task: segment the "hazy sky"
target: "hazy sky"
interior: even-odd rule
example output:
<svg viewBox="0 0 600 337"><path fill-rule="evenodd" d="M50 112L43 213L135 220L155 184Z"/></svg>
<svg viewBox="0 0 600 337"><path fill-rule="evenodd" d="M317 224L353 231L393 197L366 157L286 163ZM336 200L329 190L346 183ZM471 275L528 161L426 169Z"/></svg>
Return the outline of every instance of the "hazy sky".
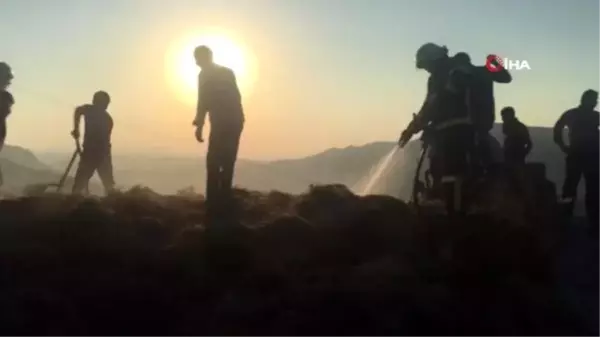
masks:
<svg viewBox="0 0 600 337"><path fill-rule="evenodd" d="M195 143L191 124L195 107L183 102L181 93L168 80L177 67L165 57L175 41L191 34L201 34L209 27L218 27L253 55L254 85L244 98L247 120L240 156L250 158L294 157L311 154L330 147L341 147L382 140L394 141L423 100L427 74L414 68L414 53L425 41L446 44L451 52L468 51L475 63L483 64L485 55L492 52L514 60L527 60L532 69L513 73L514 83L496 86L497 107L512 104L524 123L532 125L550 126L565 109L577 105L582 90L599 87L599 2L595 0L219 0L1 0L0 16L1 59L13 65L15 76L12 89L17 103L9 120L8 143L38 150L68 150L72 144L69 136L73 107L89 101L95 89L103 89L111 93L113 100L110 110L115 120L113 147L116 152L152 151L203 154L206 146Z"/></svg>

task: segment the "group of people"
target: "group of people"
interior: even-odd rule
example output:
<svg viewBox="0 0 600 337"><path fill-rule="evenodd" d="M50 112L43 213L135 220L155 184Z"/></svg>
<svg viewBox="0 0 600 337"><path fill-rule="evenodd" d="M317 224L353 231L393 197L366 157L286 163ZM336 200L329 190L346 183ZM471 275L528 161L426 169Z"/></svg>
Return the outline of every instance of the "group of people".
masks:
<svg viewBox="0 0 600 337"><path fill-rule="evenodd" d="M207 154L207 176L205 197L209 211L214 214L227 212L228 201L231 197L235 164L241 135L245 119L239 90L234 72L230 69L214 63L212 50L206 46L198 46L194 52L196 63L201 69L198 78L198 100L196 116L192 124L196 127L195 136L198 142L204 143L203 131L207 113L210 119L211 129ZM74 114L72 136L76 141L77 147L80 152L80 161L76 171L72 190L73 194L83 194L87 189L89 181L96 171L107 194L113 192L115 185L111 152L111 136L113 128L113 119L107 110L111 99L106 91L97 91L93 96L91 104L85 104L76 108ZM13 79L12 68L6 63L0 61L0 151L6 137L6 120L11 112L14 101L13 97L7 90ZM83 141L80 146L80 122L83 117L84 123ZM0 173L0 186L3 179Z"/></svg>
<svg viewBox="0 0 600 337"><path fill-rule="evenodd" d="M427 96L420 110L402 134L399 141L400 146L405 146L414 134L423 131L422 140L431 146L430 171L437 196L445 200L449 213L463 212L466 208L463 196L464 185L485 175L493 160L490 132L495 121L494 83L511 83L513 77L498 63L492 64L496 71L490 71L487 67L473 65L468 54L461 51L450 58L447 47L428 43L420 47L416 54L416 67L430 73L427 85ZM198 142L204 142L203 130L207 113L211 126L206 162L207 173L205 196L209 212L227 211L230 204L235 163L245 118L240 94L234 72L230 69L214 63L211 48L199 45L193 53L200 70L198 80L198 104L193 124L196 128L195 135ZM599 93L588 89L582 96L580 106L564 113L554 127L554 140L566 155L566 175L562 197L572 211L578 184L583 175L586 182L586 202L588 215L597 225L598 221L598 142L599 113L595 110ZM91 104L82 105L75 110L72 135L76 140L80 139L79 125L82 116L86 122L80 162L75 177L72 193L82 193L96 170L107 192L113 191L114 185L110 140L114 122L107 110L111 97L102 90L94 94ZM504 136L504 163L508 166L517 167L525 165L525 159L532 149L532 143L527 127L517 119L514 107L506 107L501 110ZM0 63L0 147L4 142L6 131L6 120L15 101L7 89L13 77L10 67L5 63ZM562 134L565 127L569 129L570 140L568 146L564 142Z"/></svg>
<svg viewBox="0 0 600 337"><path fill-rule="evenodd" d="M416 54L416 68L426 70L430 74L427 85L427 95L421 108L400 136L399 145L404 147L414 134L423 131L422 140L430 147L429 172L433 179L432 196L444 199L448 214L464 214L469 205L464 191L479 179L484 178L492 166L491 132L495 119L494 83L512 83L512 78L508 71L500 64L492 62L492 69L482 66L473 65L468 54L463 52L450 56L447 47L428 42L420 47ZM598 226L599 188L598 184L599 138L600 115L596 109L599 92L590 89L584 92L579 106L564 113L554 127L554 141L566 155L566 172L561 201L566 204L567 212L572 215L578 184L582 176L586 183L586 211L593 228L597 231ZM533 146L528 128L517 119L514 107L504 107L501 111L504 136L504 166L514 172L524 169L526 158ZM563 134L565 127L569 130L569 146L565 145Z"/></svg>
<svg viewBox="0 0 600 337"><path fill-rule="evenodd" d="M107 110L110 103L110 96L105 91L99 91L94 94L91 104L87 104L77 107L74 114L74 126L71 134L77 140L78 150L80 134L79 128L81 117L85 119L85 128L83 144L83 149L80 154L80 160L73 186L73 193L80 194L87 189L88 183L93 174L97 171L108 194L114 189L114 182L111 155L111 145L110 141L113 125L113 121ZM0 152L5 142L7 132L6 121L11 112L15 101L11 93L7 91L14 77L10 66L4 62L0 62ZM0 186L3 182L3 177L0 169Z"/></svg>

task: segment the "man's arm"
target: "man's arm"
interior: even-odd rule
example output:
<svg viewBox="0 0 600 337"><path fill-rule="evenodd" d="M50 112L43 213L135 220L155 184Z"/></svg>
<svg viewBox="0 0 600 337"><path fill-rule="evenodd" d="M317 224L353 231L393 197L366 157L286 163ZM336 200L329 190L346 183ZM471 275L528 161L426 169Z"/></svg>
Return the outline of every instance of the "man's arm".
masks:
<svg viewBox="0 0 600 337"><path fill-rule="evenodd" d="M79 138L80 136L80 120L84 113L84 107L77 107L75 110L73 120L73 128L72 133L71 133L74 138Z"/></svg>
<svg viewBox="0 0 600 337"><path fill-rule="evenodd" d="M563 131L566 126L567 126L569 117L569 111L568 111L564 113L563 113L554 126L553 131L553 137L554 141L559 147L562 151L566 152L567 148L564 143L563 135Z"/></svg>
<svg viewBox="0 0 600 337"><path fill-rule="evenodd" d="M497 83L507 84L512 82L512 77L510 73L504 68L503 67L500 71L493 73L489 72L491 73L492 80Z"/></svg>
<svg viewBox="0 0 600 337"><path fill-rule="evenodd" d="M434 104L437 99L437 91L433 81L430 76L427 85L427 90L425 99L419 111L416 115L416 119L421 122L420 128L416 131L419 132L432 118Z"/></svg>
<svg viewBox="0 0 600 337"><path fill-rule="evenodd" d="M208 110L204 104L202 97L202 88L204 84L204 82L202 74L199 77L198 81L197 104L196 115L194 120L193 123L196 127L202 128L204 125L206 115Z"/></svg>
<svg viewBox="0 0 600 337"><path fill-rule="evenodd" d="M525 141L525 148L526 154L529 154L531 152L533 145L528 128L528 127L523 124L523 134Z"/></svg>
<svg viewBox="0 0 600 337"><path fill-rule="evenodd" d="M197 109L196 116L193 123L196 127L203 127L205 122L205 118L208 111L204 105L202 103L200 99L198 99Z"/></svg>
<svg viewBox="0 0 600 337"><path fill-rule="evenodd" d="M435 90L434 92L431 77L428 81L426 97L418 113L413 114L413 118L406 128L402 133L398 142L401 147L403 147L409 142L413 135L421 131L428 123L431 117L432 105L436 98L435 95Z"/></svg>
<svg viewBox="0 0 600 337"><path fill-rule="evenodd" d="M228 72L230 77L230 81L231 81L237 95L236 99L240 100L241 103L241 94L237 83L237 79L235 74L233 70L232 69L228 69Z"/></svg>
<svg viewBox="0 0 600 337"><path fill-rule="evenodd" d="M14 102L13 96L8 92L3 92L1 97L0 100L1 101L0 108L0 117L4 118L8 117L11 113Z"/></svg>

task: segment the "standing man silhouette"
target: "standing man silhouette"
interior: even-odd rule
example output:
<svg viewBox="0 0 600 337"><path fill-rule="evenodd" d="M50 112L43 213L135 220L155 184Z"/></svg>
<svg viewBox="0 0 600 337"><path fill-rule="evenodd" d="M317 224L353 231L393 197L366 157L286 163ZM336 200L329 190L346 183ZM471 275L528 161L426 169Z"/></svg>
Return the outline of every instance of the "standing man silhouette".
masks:
<svg viewBox="0 0 600 337"><path fill-rule="evenodd" d="M237 157L240 139L245 119L239 90L234 72L228 68L214 63L212 50L206 46L198 46L194 52L196 63L201 69L198 78L198 98L196 118L193 123L196 127L195 135L198 142L204 142L203 131L206 114L209 114L211 128L206 161L207 172L205 197L206 197L207 210L211 215L227 206L231 200L235 164Z"/></svg>
<svg viewBox="0 0 600 337"><path fill-rule="evenodd" d="M525 193L528 199L530 193L527 187L527 181L525 172L526 158L532 150L533 145L528 128L516 116L515 108L508 106L501 109L501 114L503 122L502 129L505 137L504 142L504 161L510 183L514 191L519 194Z"/></svg>
<svg viewBox="0 0 600 337"><path fill-rule="evenodd" d="M563 186L562 195L562 201L567 207L567 213L572 216L576 197L578 184L583 176L585 182L585 197L586 211L592 235L597 237L599 225L599 142L600 113L595 109L598 103L598 92L590 89L582 94L579 106L564 112L554 126L554 141L566 155L566 175ZM569 132L569 144L565 144L563 134L565 127Z"/></svg>
<svg viewBox="0 0 600 337"><path fill-rule="evenodd" d="M14 99L11 93L7 90L11 83L13 78L12 68L5 62L0 62L0 151L2 150L6 138L7 130L6 121L12 110L12 106L14 105ZM0 172L0 186L3 185L3 177L1 169Z"/></svg>
<svg viewBox="0 0 600 337"><path fill-rule="evenodd" d="M473 111L472 115L475 127L477 144L476 149L477 159L481 168L485 172L493 162L491 145L490 131L492 130L495 120L495 105L494 84L499 83L507 84L512 82L512 76L505 67L499 67L497 72L492 72L488 70L486 66L477 66L473 64L469 55L464 52L459 52L453 56L454 61L460 66L470 68L476 83L472 87L473 91L470 97Z"/></svg>
<svg viewBox="0 0 600 337"><path fill-rule="evenodd" d="M524 166L526 158L529 154L533 146L528 128L516 116L515 108L509 106L502 109L501 114L503 122L503 134L505 135L504 146L504 158L506 163L510 165L517 165Z"/></svg>

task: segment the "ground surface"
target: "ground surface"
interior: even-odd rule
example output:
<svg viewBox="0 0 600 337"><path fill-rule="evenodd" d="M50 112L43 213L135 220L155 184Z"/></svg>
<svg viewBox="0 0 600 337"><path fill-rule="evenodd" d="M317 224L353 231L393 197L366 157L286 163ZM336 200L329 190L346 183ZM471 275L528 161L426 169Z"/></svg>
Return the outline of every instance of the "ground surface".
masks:
<svg viewBox="0 0 600 337"><path fill-rule="evenodd" d="M583 318L583 323L591 334L598 335L600 311L599 310L599 279L598 266L600 265L599 254L598 239L589 236L585 227L585 221L582 219L577 219L566 227L564 244L557 265L560 289L567 300L568 305L577 311L577 315Z"/></svg>
<svg viewBox="0 0 600 337"><path fill-rule="evenodd" d="M517 335L597 334L598 300L597 241L586 236L581 225L566 226L551 205L540 206L524 215L509 211L470 215L468 219L451 222L445 217L416 216L411 208L395 198L375 196L357 197L340 186L315 187L301 196L237 191L237 211L228 212L240 221L205 228L203 201L198 195L164 197L139 188L102 199L84 199L56 195L0 201L0 330L1 334L194 335L204 334L283 335L331 334L460 335L464 334Z"/></svg>

